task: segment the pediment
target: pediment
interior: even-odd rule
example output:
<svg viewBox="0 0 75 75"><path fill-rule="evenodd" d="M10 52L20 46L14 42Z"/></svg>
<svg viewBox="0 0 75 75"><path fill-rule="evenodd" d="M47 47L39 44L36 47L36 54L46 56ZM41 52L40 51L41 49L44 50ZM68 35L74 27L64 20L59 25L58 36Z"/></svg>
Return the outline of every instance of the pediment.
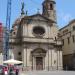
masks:
<svg viewBox="0 0 75 75"><path fill-rule="evenodd" d="M39 20L44 21L55 22L47 18L40 14L34 14L36 15L32 15L31 18L33 20Z"/></svg>
<svg viewBox="0 0 75 75"><path fill-rule="evenodd" d="M36 15L26 16L22 19L27 20L34 20L47 21L53 23L54 23L54 21L43 16L44 15L38 14L34 14Z"/></svg>

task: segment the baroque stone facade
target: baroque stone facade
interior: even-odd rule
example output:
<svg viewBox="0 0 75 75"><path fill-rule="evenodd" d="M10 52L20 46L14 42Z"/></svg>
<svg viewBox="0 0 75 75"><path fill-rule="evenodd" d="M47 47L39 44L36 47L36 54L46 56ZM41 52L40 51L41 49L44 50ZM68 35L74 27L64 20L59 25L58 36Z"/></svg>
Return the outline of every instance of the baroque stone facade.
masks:
<svg viewBox="0 0 75 75"><path fill-rule="evenodd" d="M34 15L28 16L23 14L22 12L20 17L20 18L17 19L14 24L13 24L10 38L9 43L10 41L10 52L9 50L10 57L13 57L15 59L24 61L23 62L24 70L62 70L62 50L61 48L62 44L60 40L58 38L58 28L56 23L56 19L55 6L56 2L53 0L45 0L43 3L43 12L42 14L38 13ZM22 11L23 12L23 8L22 7Z"/></svg>

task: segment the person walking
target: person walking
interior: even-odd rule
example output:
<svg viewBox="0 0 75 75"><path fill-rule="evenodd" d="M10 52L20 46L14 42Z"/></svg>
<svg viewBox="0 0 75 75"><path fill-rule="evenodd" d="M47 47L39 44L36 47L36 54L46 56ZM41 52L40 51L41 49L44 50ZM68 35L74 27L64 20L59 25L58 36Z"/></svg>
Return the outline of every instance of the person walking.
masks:
<svg viewBox="0 0 75 75"><path fill-rule="evenodd" d="M20 74L19 73L19 69L16 69L16 75Z"/></svg>

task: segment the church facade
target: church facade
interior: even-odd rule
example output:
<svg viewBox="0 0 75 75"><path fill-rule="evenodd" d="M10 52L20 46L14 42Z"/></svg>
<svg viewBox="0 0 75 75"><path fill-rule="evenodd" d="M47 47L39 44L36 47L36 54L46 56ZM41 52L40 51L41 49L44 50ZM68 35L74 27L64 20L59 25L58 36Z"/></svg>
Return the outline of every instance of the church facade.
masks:
<svg viewBox="0 0 75 75"><path fill-rule="evenodd" d="M24 70L50 70L48 71L53 70L62 70L63 63L62 62L62 48L61 50L62 45L61 41L58 36L58 31L59 31L57 26L56 17L56 11L55 7L56 3L54 0L44 0L44 1L42 5L43 7L43 11L41 15L38 11L38 13L30 16L24 15L23 9L22 7L22 12L20 18L17 19L14 23L12 27L12 30L10 36L11 34L9 41L10 45L10 49L9 54L11 58L11 56L15 59L23 61L23 66Z"/></svg>

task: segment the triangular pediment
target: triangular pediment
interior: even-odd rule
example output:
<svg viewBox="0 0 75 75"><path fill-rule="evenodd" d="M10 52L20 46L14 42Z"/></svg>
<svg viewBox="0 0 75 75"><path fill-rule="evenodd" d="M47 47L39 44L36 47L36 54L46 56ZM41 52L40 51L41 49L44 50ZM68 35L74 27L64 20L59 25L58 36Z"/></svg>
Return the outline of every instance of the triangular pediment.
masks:
<svg viewBox="0 0 75 75"><path fill-rule="evenodd" d="M38 14L31 16L33 18L31 19L40 20L49 21L41 15L39 14Z"/></svg>
<svg viewBox="0 0 75 75"><path fill-rule="evenodd" d="M40 14L34 14L36 15L32 15L31 18L34 20L39 20L46 21L55 22L47 18Z"/></svg>
<svg viewBox="0 0 75 75"><path fill-rule="evenodd" d="M35 20L48 21L54 23L54 21L43 16L44 15L39 14L35 14L35 15L25 17L23 18L27 20L30 19Z"/></svg>

